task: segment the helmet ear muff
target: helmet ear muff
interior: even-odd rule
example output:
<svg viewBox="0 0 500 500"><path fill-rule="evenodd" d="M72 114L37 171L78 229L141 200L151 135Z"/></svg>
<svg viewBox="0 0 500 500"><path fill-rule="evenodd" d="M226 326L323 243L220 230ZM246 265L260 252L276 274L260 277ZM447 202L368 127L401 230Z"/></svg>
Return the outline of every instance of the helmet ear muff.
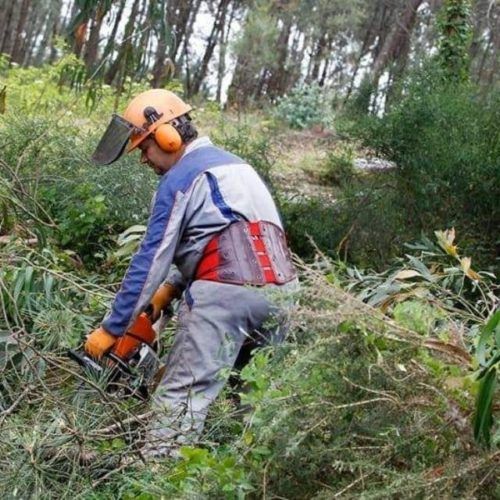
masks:
<svg viewBox="0 0 500 500"><path fill-rule="evenodd" d="M166 123L161 125L155 130L154 135L155 140L162 150L168 153L173 153L179 151L182 145L182 139L179 133L172 124Z"/></svg>

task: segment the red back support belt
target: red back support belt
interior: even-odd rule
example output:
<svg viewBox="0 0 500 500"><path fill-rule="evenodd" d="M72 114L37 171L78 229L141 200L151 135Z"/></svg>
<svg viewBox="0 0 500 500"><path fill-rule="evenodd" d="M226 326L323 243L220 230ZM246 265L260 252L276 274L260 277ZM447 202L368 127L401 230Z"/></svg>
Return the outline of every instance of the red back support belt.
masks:
<svg viewBox="0 0 500 500"><path fill-rule="evenodd" d="M247 223L252 241L253 249L257 257L260 268L263 273L265 282L268 283L279 283L272 267L270 258L268 254L268 251L264 242L259 222L250 222Z"/></svg>
<svg viewBox="0 0 500 500"><path fill-rule="evenodd" d="M269 283L280 284L286 283L296 276L295 270L293 266L283 230L274 224L264 221L249 222L239 221L231 225L212 239L205 248L197 268L195 279L199 279L239 284L264 285Z"/></svg>
<svg viewBox="0 0 500 500"><path fill-rule="evenodd" d="M209 243L206 247L197 268L196 279L201 279L213 281L218 281L218 270L220 261L219 244L219 235L216 235Z"/></svg>

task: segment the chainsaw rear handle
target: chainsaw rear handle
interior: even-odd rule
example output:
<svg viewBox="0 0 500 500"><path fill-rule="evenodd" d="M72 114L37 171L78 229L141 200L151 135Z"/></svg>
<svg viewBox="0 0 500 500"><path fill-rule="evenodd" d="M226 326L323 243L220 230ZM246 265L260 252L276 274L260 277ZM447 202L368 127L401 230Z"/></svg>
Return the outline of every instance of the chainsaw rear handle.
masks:
<svg viewBox="0 0 500 500"><path fill-rule="evenodd" d="M133 324L123 336L118 338L109 353L124 361L128 360L140 347L142 343L146 344L150 346L156 341L156 333L153 328L151 319L145 311L138 316Z"/></svg>

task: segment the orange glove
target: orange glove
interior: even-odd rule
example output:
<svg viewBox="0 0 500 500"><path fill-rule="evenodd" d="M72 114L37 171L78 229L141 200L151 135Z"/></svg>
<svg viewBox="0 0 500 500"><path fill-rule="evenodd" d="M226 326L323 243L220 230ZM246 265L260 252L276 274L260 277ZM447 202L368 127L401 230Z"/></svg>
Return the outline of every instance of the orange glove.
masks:
<svg viewBox="0 0 500 500"><path fill-rule="evenodd" d="M108 352L113 346L118 338L113 335L109 333L101 327L99 327L88 335L84 347L85 351L91 356L98 359Z"/></svg>
<svg viewBox="0 0 500 500"><path fill-rule="evenodd" d="M169 306L173 299L180 296L180 291L174 286L168 283L167 283L160 286L153 296L150 303L153 309L152 316L152 320L153 324L156 320L158 320L162 312Z"/></svg>

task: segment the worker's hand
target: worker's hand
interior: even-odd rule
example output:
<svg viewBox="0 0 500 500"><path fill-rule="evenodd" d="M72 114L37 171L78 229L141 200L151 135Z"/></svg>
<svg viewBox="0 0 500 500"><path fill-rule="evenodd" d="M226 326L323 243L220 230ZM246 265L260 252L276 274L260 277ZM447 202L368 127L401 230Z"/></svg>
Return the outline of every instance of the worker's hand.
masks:
<svg viewBox="0 0 500 500"><path fill-rule="evenodd" d="M179 297L180 293L179 289L172 285L167 283L160 286L152 298L150 303L153 309L151 317L153 323L158 320L162 312L169 306L173 299Z"/></svg>
<svg viewBox="0 0 500 500"><path fill-rule="evenodd" d="M85 351L90 355L95 358L99 359L111 349L115 343L118 338L109 333L101 327L99 327L88 335L84 347Z"/></svg>

